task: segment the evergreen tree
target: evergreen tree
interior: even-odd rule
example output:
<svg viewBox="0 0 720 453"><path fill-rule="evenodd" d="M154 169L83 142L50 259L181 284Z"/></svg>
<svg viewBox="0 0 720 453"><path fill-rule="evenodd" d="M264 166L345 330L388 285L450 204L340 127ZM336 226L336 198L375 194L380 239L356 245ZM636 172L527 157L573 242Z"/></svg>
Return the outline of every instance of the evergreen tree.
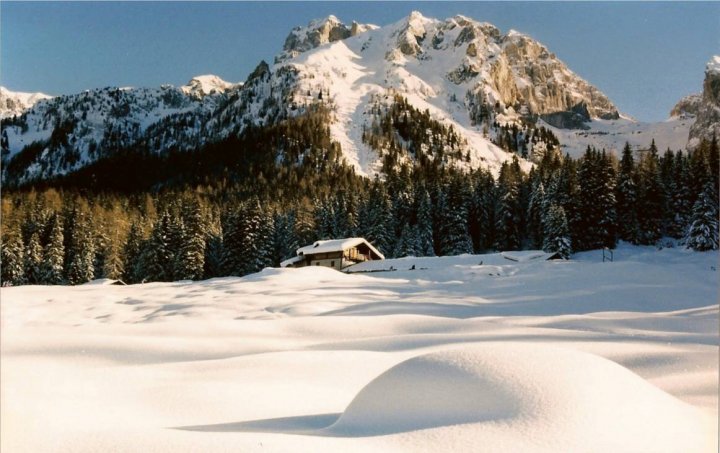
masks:
<svg viewBox="0 0 720 453"><path fill-rule="evenodd" d="M31 236L24 254L24 271L25 279L28 284L38 284L43 283L42 278L43 277L42 266L43 257L38 232L34 232Z"/></svg>
<svg viewBox="0 0 720 453"><path fill-rule="evenodd" d="M686 247L697 251L718 250L718 204L714 201L717 197L716 190L711 181L708 181L703 191L694 205L691 222L686 239Z"/></svg>
<svg viewBox="0 0 720 453"><path fill-rule="evenodd" d="M440 254L443 256L449 256L467 253L472 253L472 243L467 228L467 208L463 199L462 190L458 181L452 181L445 190L441 190L437 208L439 212L441 229L440 234Z"/></svg>
<svg viewBox="0 0 720 453"><path fill-rule="evenodd" d="M50 235L49 240L44 249L44 257L42 269L42 282L48 284L60 284L63 282L64 264L64 238L62 221L56 214L51 223Z"/></svg>
<svg viewBox="0 0 720 453"><path fill-rule="evenodd" d="M90 221L84 212L78 211L74 226L70 245L72 252L67 273L67 280L72 285L82 284L91 280L95 277L94 261L95 255L95 244L94 244Z"/></svg>
<svg viewBox="0 0 720 453"><path fill-rule="evenodd" d="M657 148L653 139L650 149L640 163L640 180L638 202L638 213L640 228L639 238L641 243L646 244L653 244L659 240L663 233L662 229L664 216L663 208L665 204L665 196L663 191L658 159Z"/></svg>
<svg viewBox="0 0 720 453"><path fill-rule="evenodd" d="M372 185L368 198L363 209L363 213L360 224L361 231L369 242L382 253L388 256L392 256L392 250L391 243L394 238L391 232L392 226L391 203L383 184L377 178Z"/></svg>
<svg viewBox="0 0 720 453"><path fill-rule="evenodd" d="M175 255L173 249L175 245L172 241L175 234L172 231L174 224L172 220L170 211L165 210L158 221L154 225L150 236L142 253L141 264L139 273L142 277L143 281L172 281L174 274Z"/></svg>
<svg viewBox="0 0 720 453"><path fill-rule="evenodd" d="M544 242L544 231L542 219L545 208L545 193L544 186L539 177L537 177L532 190L529 202L527 218L528 234L532 248L537 249L542 247Z"/></svg>
<svg viewBox="0 0 720 453"><path fill-rule="evenodd" d="M205 250L206 246L205 233L205 225L200 206L197 202L191 201L184 206L184 217L182 222L183 228L182 241L179 247L179 251L175 257L176 278L183 280L199 280L203 278L205 266Z"/></svg>
<svg viewBox="0 0 720 453"><path fill-rule="evenodd" d="M521 222L520 184L520 175L509 165L504 163L501 169L498 181L498 201L495 215L496 223L495 227L496 243L496 248L503 251L512 250L519 250L521 247L521 233L522 229Z"/></svg>
<svg viewBox="0 0 720 453"><path fill-rule="evenodd" d="M430 196L425 188L421 188L418 192L417 209L417 214L416 241L415 252L416 256L435 256L433 240L432 206Z"/></svg>
<svg viewBox="0 0 720 453"><path fill-rule="evenodd" d="M572 249L571 244L570 234L564 209L557 205L551 204L544 216L544 237L543 250L549 253L558 253L562 259L569 259L570 254Z"/></svg>
<svg viewBox="0 0 720 453"><path fill-rule="evenodd" d="M637 245L639 238L639 228L637 198L637 191L635 167L633 155L629 143L626 142L622 155L616 186L617 214L619 237L623 240Z"/></svg>
<svg viewBox="0 0 720 453"><path fill-rule="evenodd" d="M21 235L19 231L13 229L7 231L8 227L5 226L6 231L1 245L1 277L2 281L0 282L1 286L20 285L24 283L25 279L24 269L25 265L24 258L24 250Z"/></svg>
<svg viewBox="0 0 720 453"><path fill-rule="evenodd" d="M130 230L123 249L123 270L122 279L128 283L140 283L144 278L140 275L139 268L141 264L140 261L142 253L143 239L142 231L137 223L132 223Z"/></svg>

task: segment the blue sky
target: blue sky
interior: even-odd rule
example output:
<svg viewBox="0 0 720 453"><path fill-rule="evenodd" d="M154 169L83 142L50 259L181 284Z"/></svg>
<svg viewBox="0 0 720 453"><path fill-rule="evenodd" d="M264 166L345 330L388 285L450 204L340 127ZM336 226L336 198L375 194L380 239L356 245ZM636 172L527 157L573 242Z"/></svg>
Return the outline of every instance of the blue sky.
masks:
<svg viewBox="0 0 720 453"><path fill-rule="evenodd" d="M50 94L66 94L103 86L157 86L164 83L182 85L195 75L212 73L230 81L243 81L260 60L272 61L293 26L304 25L312 19L334 14L347 23L353 20L384 25L395 22L416 9L428 17L446 18L458 14L493 23L503 31L513 28L533 36L555 53L574 71L606 93L622 111L642 120L663 120L679 97L701 90L704 66L713 54L720 54L720 3L639 3L469 2L235 2L79 3L18 3L2 1L0 5L0 84L15 91L41 91Z"/></svg>

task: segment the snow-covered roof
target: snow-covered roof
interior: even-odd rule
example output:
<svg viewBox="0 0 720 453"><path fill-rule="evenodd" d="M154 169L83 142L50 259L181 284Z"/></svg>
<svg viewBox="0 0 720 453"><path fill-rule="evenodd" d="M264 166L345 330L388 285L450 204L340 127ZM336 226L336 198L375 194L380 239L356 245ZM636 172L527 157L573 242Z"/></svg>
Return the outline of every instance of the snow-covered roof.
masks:
<svg viewBox="0 0 720 453"><path fill-rule="evenodd" d="M303 260L303 256L295 256L281 262L280 265L282 268L287 267Z"/></svg>
<svg viewBox="0 0 720 453"><path fill-rule="evenodd" d="M307 254L313 254L335 252L342 251L365 243L373 253L377 255L380 259L384 259L384 255L381 253L366 240L363 238L346 238L344 239L322 240L301 248L297 250L298 256L303 256Z"/></svg>
<svg viewBox="0 0 720 453"><path fill-rule="evenodd" d="M507 259L511 261L521 262L534 261L532 260L542 261L551 259L557 255L557 253L551 253L540 251L536 251L531 250L527 251L523 251L501 252L500 255Z"/></svg>

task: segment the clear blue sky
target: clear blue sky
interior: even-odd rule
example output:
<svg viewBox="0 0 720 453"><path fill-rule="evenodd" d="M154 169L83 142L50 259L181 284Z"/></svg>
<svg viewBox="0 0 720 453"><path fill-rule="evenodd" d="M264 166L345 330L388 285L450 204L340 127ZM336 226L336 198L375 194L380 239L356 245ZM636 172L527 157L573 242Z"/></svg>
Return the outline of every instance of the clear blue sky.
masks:
<svg viewBox="0 0 720 453"><path fill-rule="evenodd" d="M271 62L293 26L304 25L312 19L334 14L347 23L353 20L381 25L391 24L416 9L428 17L444 18L459 14L495 24L503 31L513 28L528 34L545 44L576 72L606 93L622 111L642 120L663 120L680 96L701 90L704 66L713 54L720 54L720 3L636 3L392 2L327 2L179 3L169 2L147 3L17 3L2 1L0 5L0 84L14 91L41 91L50 94L66 94L103 86L157 86L164 83L182 85L195 75L213 73L229 81L243 81L261 59Z"/></svg>

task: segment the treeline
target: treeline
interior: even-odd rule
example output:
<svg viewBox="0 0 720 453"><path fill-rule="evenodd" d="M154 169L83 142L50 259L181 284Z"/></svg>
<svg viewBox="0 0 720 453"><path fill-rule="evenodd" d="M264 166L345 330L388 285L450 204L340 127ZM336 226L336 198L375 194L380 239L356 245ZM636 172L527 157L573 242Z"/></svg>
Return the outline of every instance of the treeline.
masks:
<svg viewBox="0 0 720 453"><path fill-rule="evenodd" d="M341 164L328 166L328 160L313 161L307 150L287 153L293 163L289 166L278 163L271 183L250 179L221 179L203 184L130 194L112 193L88 193L73 189L4 193L2 201L2 284L78 284L97 278L121 279L129 283L207 278L252 273L294 255L295 249L319 239L364 236L388 257L447 255L495 250L542 249L567 257L572 252L616 245L618 239L638 244L656 244L664 236L680 239L689 248L700 250L718 249L718 144L715 140L702 143L692 154L668 151L661 157L654 143L637 157L627 145L620 159L590 148L580 160L549 154L527 174L523 172L517 159L503 165L497 178L484 169L464 173L449 166L426 167L410 162L398 165L382 179L368 180L349 172L334 180L332 170L346 168ZM291 167L304 168L315 186L300 185Z"/></svg>

